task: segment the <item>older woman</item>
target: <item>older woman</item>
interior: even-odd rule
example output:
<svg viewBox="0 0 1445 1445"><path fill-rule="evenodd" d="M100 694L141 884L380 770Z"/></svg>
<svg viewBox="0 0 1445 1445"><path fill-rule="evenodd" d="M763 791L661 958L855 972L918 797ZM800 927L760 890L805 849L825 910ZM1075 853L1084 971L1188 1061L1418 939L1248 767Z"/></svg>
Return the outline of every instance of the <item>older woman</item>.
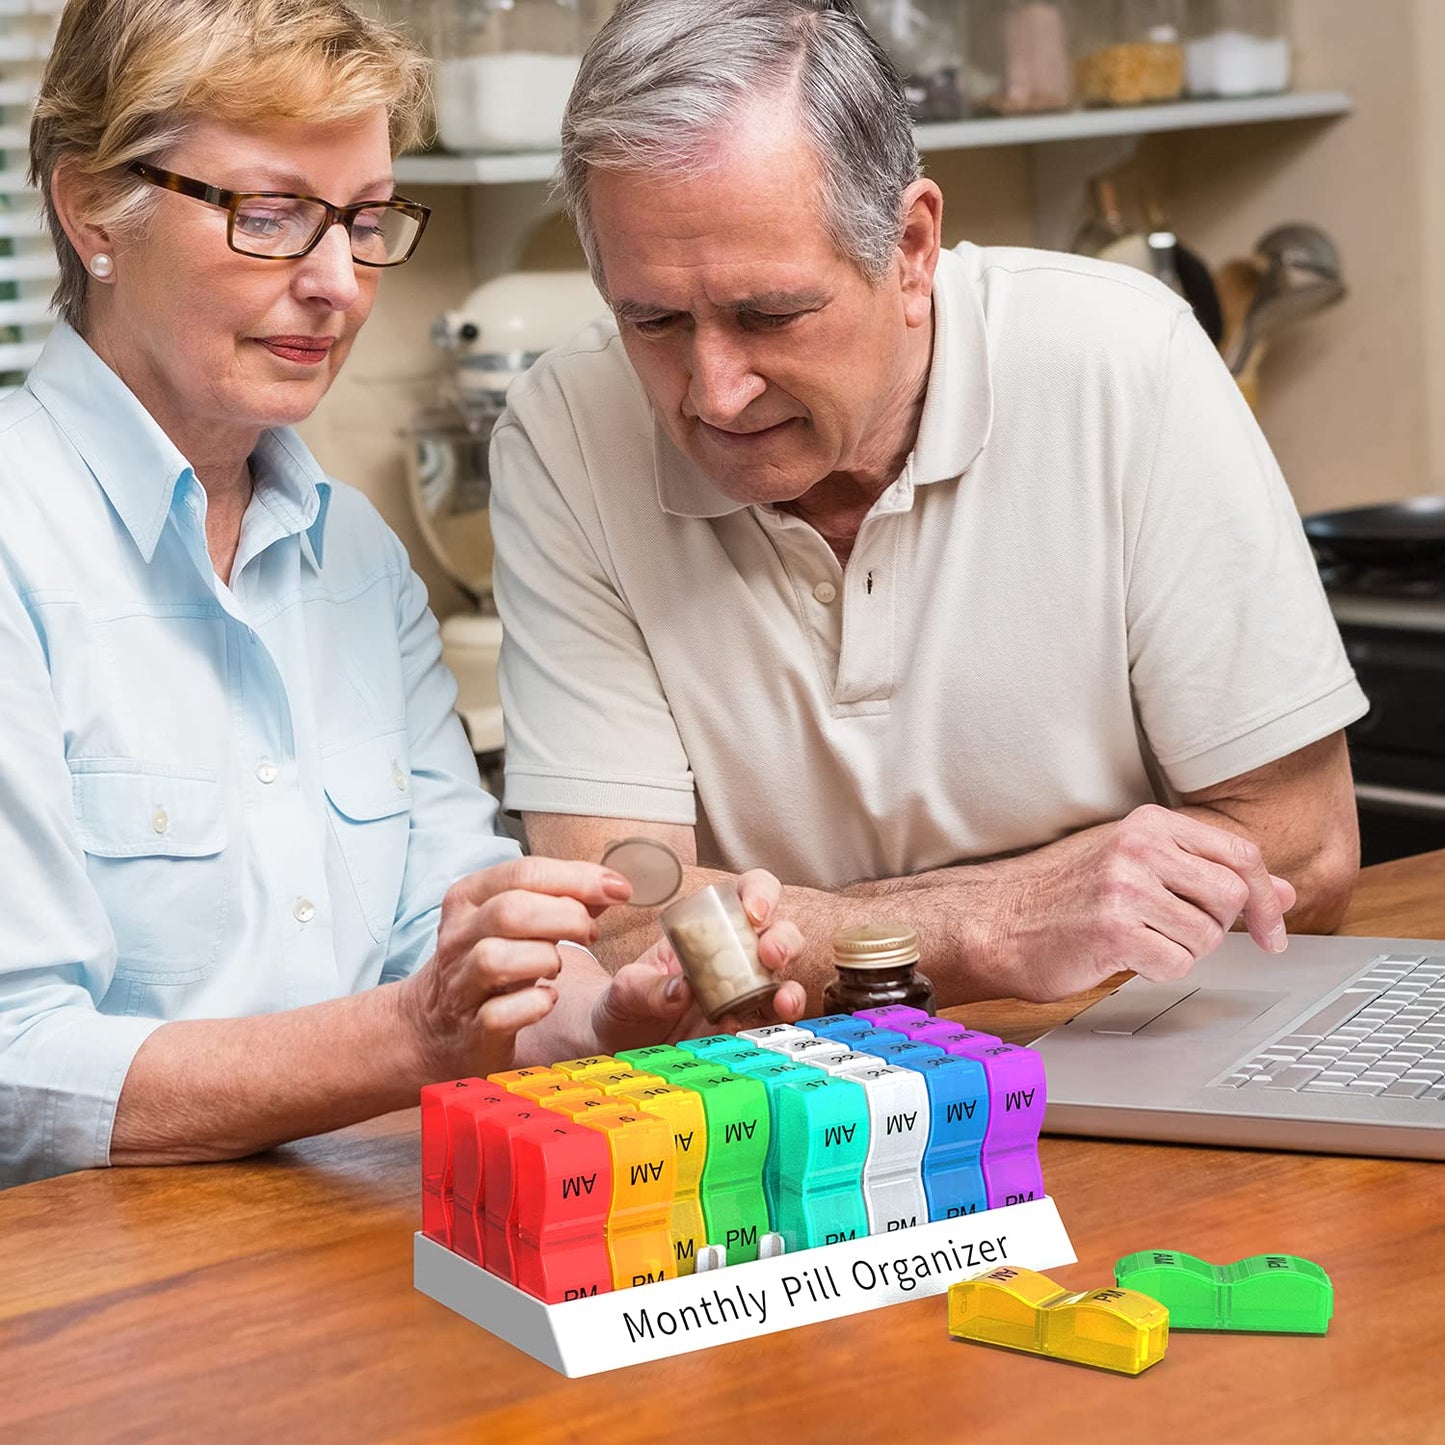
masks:
<svg viewBox="0 0 1445 1445"><path fill-rule="evenodd" d="M326 394L372 306L383 269L410 259L428 212L393 193L392 156L418 138L427 64L400 36L338 0L72 0L63 18L32 129L32 162L61 261L60 323L24 388L0 406L0 853L0 1185L88 1166L229 1157L410 1104L424 1082L671 1036L699 1024L674 961L659 948L610 979L584 953L601 910L630 896L626 880L596 865L521 858L500 838L453 709L434 621L400 544L358 493L328 480L292 430ZM780 969L802 944L791 924L765 932L764 961ZM744 889L752 916L767 922L777 884L759 874ZM774 1004L795 1018L803 991L787 983Z"/></svg>

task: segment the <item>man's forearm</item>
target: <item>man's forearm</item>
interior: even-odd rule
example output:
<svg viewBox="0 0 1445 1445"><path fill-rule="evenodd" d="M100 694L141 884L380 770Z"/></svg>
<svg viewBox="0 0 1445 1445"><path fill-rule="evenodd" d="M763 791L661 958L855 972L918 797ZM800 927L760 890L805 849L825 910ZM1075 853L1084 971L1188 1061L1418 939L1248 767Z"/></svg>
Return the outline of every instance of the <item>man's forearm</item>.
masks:
<svg viewBox="0 0 1445 1445"><path fill-rule="evenodd" d="M1358 840L1352 831L1344 829L1321 844L1317 836L1286 832L1275 838L1261 838L1259 830L1223 804L1182 803L1172 810L1261 845L1267 867L1276 875L1289 880L1297 891L1297 904L1288 917L1292 931L1302 933L1329 933L1339 925L1350 900L1358 870ZM916 893L1007 880L1018 882L1029 876L1031 858L1040 863L1053 861L1051 852L1097 830L1090 829L1032 851L979 863L963 863L895 879L862 881L843 890L843 895L867 899L896 899L912 910Z"/></svg>
<svg viewBox="0 0 1445 1445"><path fill-rule="evenodd" d="M814 1009L832 972L830 941L835 930L849 924L903 922L920 933L923 966L943 1007L990 997L1057 998L1087 987L1125 966L1164 978L1218 946L1221 932L1243 918L1262 949L1275 952L1288 941L1280 910L1296 895L1289 922L1296 931L1328 931L1339 924L1358 873L1358 839L1353 791L1343 733L1336 733L1262 767L1185 796L1172 811L1150 803L1123 819L1089 828L1027 852L895 878L860 882L834 892L797 887L784 888L780 909L804 932L805 954L790 974L806 985ZM611 819L528 813L527 826L536 850L577 857L597 856L609 840L635 830L669 843L686 861L697 858L692 828ZM606 915L598 956L614 970L655 939L658 913L628 909ZM730 881L731 874L688 866L683 891Z"/></svg>
<svg viewBox="0 0 1445 1445"><path fill-rule="evenodd" d="M831 941L838 929L859 924L901 922L920 933L923 972L934 982L940 1007L1006 995L1009 984L992 937L996 914L1009 897L1006 863L947 869L949 887L913 887L915 879L883 880L836 892L799 887L784 887L779 914L798 924L807 945L802 959L788 974L807 988L810 1009L820 1008L823 989L834 975ZM602 921L602 937L595 950L603 965L615 971L656 940L660 927L657 910L627 909L610 914ZM732 887L736 876L716 870L687 866L681 891L688 894L711 883Z"/></svg>
<svg viewBox="0 0 1445 1445"><path fill-rule="evenodd" d="M1032 996L1030 986L1016 975L1023 961L1007 944L1009 934L1022 920L1037 886L1067 867L1095 835L1114 825L1100 825L1028 852L981 862L955 865L899 878L861 881L836 892L796 887L784 888L782 910L801 927L808 947L792 975L808 989L810 1009L820 1008L823 989L834 974L830 941L837 929L857 924L901 922L919 932L922 970L934 985L939 1007L1013 995ZM1300 880L1298 904L1289 921L1297 932L1327 931L1336 926L1349 896L1350 863L1318 848L1308 851L1277 846L1266 849L1266 863L1280 876ZM607 968L618 968L655 937L659 926L655 910L620 910L605 922L597 954ZM1187 804L1174 810L1258 842L1248 826L1231 814L1211 805ZM684 893L714 882L731 885L732 874L689 866L684 874Z"/></svg>
<svg viewBox="0 0 1445 1445"><path fill-rule="evenodd" d="M405 1008L404 984L387 984L361 994L286 1012L226 1020L182 1021L166 1024L147 1039L132 1062L117 1107L109 1155L116 1166L235 1159L280 1143L340 1128L393 1110L415 1106L422 1086L457 1074L431 1060ZM584 951L564 946L557 1007L540 1023L518 1032L514 1054L499 1066L540 1063L592 1051L591 1008L608 977Z"/></svg>
<svg viewBox="0 0 1445 1445"><path fill-rule="evenodd" d="M1271 873L1289 880L1296 890L1297 903L1287 916L1292 933L1325 934L1333 932L1340 924L1350 902L1359 871L1358 832L1353 828L1340 830L1321 842L1315 838L1300 838L1288 834L1275 840L1262 840L1250 826L1219 806L1182 804L1177 811L1260 843Z"/></svg>

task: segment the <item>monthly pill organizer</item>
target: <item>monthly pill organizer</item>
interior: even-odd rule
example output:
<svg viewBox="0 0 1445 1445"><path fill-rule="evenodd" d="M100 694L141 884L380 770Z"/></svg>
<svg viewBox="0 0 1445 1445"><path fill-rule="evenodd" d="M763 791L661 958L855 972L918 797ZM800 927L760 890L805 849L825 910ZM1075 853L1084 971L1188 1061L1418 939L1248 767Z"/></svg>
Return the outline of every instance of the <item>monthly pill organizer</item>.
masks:
<svg viewBox="0 0 1445 1445"><path fill-rule="evenodd" d="M1036 1150L1047 1094L1040 1060L1034 1052L910 1009L891 1008L630 1050L430 1086L422 1094L422 1230L417 1239L417 1286L571 1375L942 1291L950 1281L1003 1262L1047 1266L1074 1258L1052 1202L1046 1198ZM563 1338L589 1310L614 1320L632 1351L565 1350Z"/></svg>

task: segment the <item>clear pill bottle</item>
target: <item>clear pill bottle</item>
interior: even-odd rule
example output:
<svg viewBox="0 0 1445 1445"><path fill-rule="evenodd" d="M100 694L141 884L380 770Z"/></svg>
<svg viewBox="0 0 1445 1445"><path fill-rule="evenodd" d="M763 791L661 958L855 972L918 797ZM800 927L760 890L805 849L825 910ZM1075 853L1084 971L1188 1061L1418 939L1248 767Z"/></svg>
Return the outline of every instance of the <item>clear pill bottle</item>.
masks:
<svg viewBox="0 0 1445 1445"><path fill-rule="evenodd" d="M734 889L709 886L668 905L660 914L660 922L699 1004L711 1022L729 1014L743 1014L764 1009L780 982L760 964L757 935Z"/></svg>
<svg viewBox="0 0 1445 1445"><path fill-rule="evenodd" d="M832 945L836 976L824 989L823 1013L849 1013L901 1003L934 1014L934 992L930 980L916 970L921 957L918 933L903 924L875 924L849 927L834 934Z"/></svg>

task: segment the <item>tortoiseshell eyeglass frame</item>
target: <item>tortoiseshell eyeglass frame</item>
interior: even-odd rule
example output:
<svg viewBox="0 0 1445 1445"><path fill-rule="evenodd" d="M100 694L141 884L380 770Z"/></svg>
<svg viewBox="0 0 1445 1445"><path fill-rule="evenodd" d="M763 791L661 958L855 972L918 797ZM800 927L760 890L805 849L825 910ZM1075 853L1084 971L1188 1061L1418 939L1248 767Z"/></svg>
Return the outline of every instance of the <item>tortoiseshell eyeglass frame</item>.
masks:
<svg viewBox="0 0 1445 1445"><path fill-rule="evenodd" d="M353 260L358 264L380 269L403 264L413 255L426 229L430 208L399 196L344 206L337 206L319 197L301 193L260 191L232 191L136 160L128 168L133 174L153 185L228 211L227 243L238 254L259 259L289 260L302 258L314 249L333 224L343 225L352 244ZM324 218L307 244L299 250L284 253L260 252L236 244L235 233L237 211L248 201L267 199L310 202L324 210ZM369 260L356 254L351 228L358 215L380 208L392 209L416 221L417 231L405 253L398 258L382 261Z"/></svg>

